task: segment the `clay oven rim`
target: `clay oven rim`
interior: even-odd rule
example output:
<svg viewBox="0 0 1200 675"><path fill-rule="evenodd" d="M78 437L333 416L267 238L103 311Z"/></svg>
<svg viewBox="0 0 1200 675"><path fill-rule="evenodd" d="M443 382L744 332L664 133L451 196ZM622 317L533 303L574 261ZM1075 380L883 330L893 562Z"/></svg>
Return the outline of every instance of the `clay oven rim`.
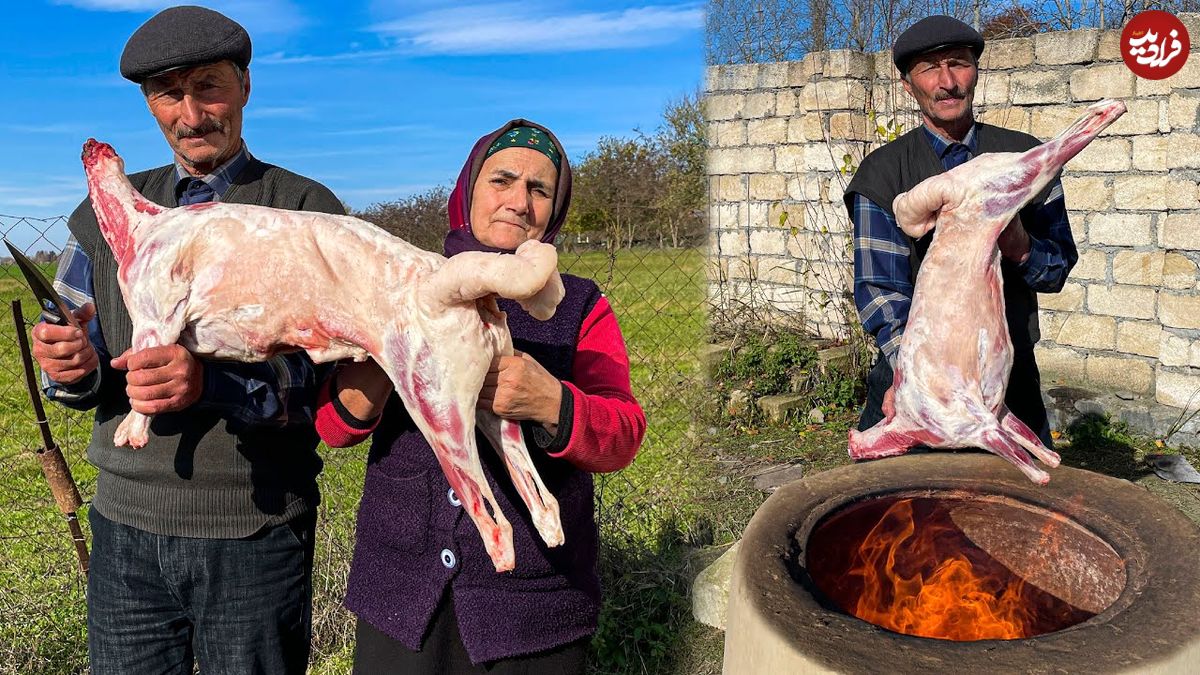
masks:
<svg viewBox="0 0 1200 675"><path fill-rule="evenodd" d="M1127 481L1067 467L1052 470L1050 485L1037 487L1000 458L989 455L937 453L899 457L852 465L820 473L781 487L757 512L744 534L735 576L770 629L833 671L860 672L883 659L895 673L950 665L961 672L974 668L1014 668L1032 672L1106 672L1150 664L1180 650L1197 650L1200 640L1200 529L1173 507ZM994 494L1064 514L1111 546L1125 561L1126 577L1122 593L1110 607L1090 620L1053 633L1022 640L957 642L895 634L822 604L804 568L804 542L822 518L857 500L900 492Z"/></svg>

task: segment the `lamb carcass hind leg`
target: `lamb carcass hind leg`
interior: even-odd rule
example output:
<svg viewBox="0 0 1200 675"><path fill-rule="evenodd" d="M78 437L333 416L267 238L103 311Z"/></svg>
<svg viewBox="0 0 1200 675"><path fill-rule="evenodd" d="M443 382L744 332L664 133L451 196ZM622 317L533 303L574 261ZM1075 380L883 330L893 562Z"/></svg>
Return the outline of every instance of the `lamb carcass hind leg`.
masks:
<svg viewBox="0 0 1200 675"><path fill-rule="evenodd" d="M1007 407L1002 405L998 412L1001 428L1009 433L1015 441L1035 456L1043 463L1052 469L1060 464L1060 456L1051 449L1046 448L1039 437L1021 420L1010 411Z"/></svg>
<svg viewBox="0 0 1200 675"><path fill-rule="evenodd" d="M1023 448L1017 441L1018 436L998 425L994 425L981 433L976 437L979 446L1003 458L1011 463L1024 473L1033 482L1043 485L1049 482L1049 475L1035 466Z"/></svg>
<svg viewBox="0 0 1200 675"><path fill-rule="evenodd" d="M139 311L130 311L133 327L131 346L134 353L152 347L174 344L178 340L184 324L183 317L184 300L172 305L174 310L166 319L154 319ZM118 447L127 446L137 449L145 446L148 442L148 433L150 416L131 410L118 426L114 435L114 444ZM157 305L138 302L133 304L152 307Z"/></svg>
<svg viewBox="0 0 1200 675"><path fill-rule="evenodd" d="M529 510L533 522L541 537L548 547L560 546L565 540L561 522L558 502L545 486L534 466L523 437L520 424L497 416L488 411L477 410L477 423L493 446L502 457L515 486Z"/></svg>
<svg viewBox="0 0 1200 675"><path fill-rule="evenodd" d="M849 453L851 458L856 460L875 459L904 454L913 446L921 444L931 444L938 440L931 432L903 423L903 418L895 417L890 421L884 420L866 431L851 430L849 434Z"/></svg>

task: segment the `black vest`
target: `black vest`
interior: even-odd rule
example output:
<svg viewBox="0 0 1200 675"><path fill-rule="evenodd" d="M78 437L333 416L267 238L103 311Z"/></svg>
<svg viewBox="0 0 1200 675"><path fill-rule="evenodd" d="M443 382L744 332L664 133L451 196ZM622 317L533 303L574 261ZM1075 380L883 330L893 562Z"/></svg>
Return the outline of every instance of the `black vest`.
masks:
<svg viewBox="0 0 1200 675"><path fill-rule="evenodd" d="M918 127L869 154L862 162L846 190L844 200L848 211L852 211L854 193L861 194L893 216L892 203L896 196L911 189L923 181L946 171L921 127ZM1026 283L1017 265L1007 260L1001 261L1007 324L1015 351L1031 350L1040 338L1036 294ZM1027 134L977 122L975 128L977 145L976 156L991 152L1023 152L1040 144L1039 139ZM1033 213L1045 202L1050 190L1049 185L1020 211L1023 225L1033 238L1048 237L1047 226L1034 218ZM917 240L904 234L909 244L912 275L910 280L914 285L922 261L933 238L933 230Z"/></svg>

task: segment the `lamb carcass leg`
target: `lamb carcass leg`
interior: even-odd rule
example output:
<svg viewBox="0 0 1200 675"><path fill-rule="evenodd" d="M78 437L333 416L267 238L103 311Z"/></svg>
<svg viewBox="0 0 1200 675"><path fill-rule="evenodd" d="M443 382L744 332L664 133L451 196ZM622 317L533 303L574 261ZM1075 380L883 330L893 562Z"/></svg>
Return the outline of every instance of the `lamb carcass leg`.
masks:
<svg viewBox="0 0 1200 675"><path fill-rule="evenodd" d="M1050 477L1030 460L1027 450L1049 467L1057 466L1060 457L1042 444L1035 434L1003 404L1013 357L1012 344L1007 330L997 239L1019 210L1051 182L1063 166L1126 110L1123 102L1108 100L1090 106L1081 118L1052 140L1026 152L985 154L948 172L927 180L893 200L898 226L915 239L934 229L933 239L918 276L909 321L902 338L894 374L895 407L892 415L865 432L850 431L849 452L857 460L901 454L917 443L937 448L982 447L1008 460L1035 482L1044 484Z"/></svg>

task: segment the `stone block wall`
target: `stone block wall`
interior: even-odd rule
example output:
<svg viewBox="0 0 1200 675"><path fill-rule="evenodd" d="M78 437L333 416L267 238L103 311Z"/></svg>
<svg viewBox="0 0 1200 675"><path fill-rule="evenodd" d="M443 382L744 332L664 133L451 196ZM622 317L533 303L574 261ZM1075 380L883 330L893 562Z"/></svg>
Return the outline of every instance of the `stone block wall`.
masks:
<svg viewBox="0 0 1200 675"><path fill-rule="evenodd" d="M1038 362L1049 377L1142 395L1174 407L1200 407L1200 55L1193 52L1181 73L1160 81L1137 79L1121 62L1118 32L1087 29L990 42L983 57L975 101L977 119L1049 139L1067 126L1086 106L1102 98L1124 99L1129 111L1067 166L1062 179L1080 259L1062 293L1040 295L1043 335ZM906 131L920 123L915 107L903 90L888 52L870 54L842 50L810 54L798 62L717 66L708 69L705 109L709 133L710 296L718 305L757 303L778 312L802 316L814 333L845 337L856 319L851 296L850 223L841 201L851 171L864 154L881 144L888 121ZM1180 15L1193 35L1200 35L1200 15Z"/></svg>

